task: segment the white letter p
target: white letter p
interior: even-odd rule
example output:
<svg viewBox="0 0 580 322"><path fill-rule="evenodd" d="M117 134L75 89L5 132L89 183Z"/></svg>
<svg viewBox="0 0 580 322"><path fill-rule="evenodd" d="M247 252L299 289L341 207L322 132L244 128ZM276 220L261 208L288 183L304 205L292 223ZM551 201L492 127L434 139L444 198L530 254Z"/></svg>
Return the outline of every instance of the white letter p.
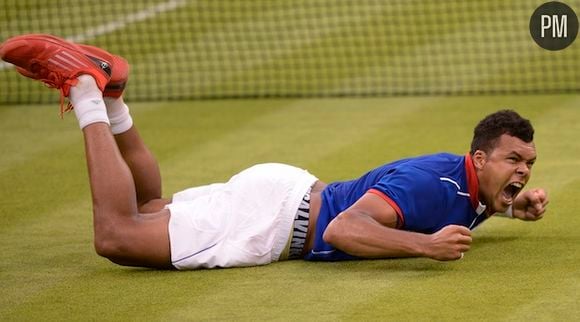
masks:
<svg viewBox="0 0 580 322"><path fill-rule="evenodd" d="M550 29L551 27L551 16L549 15L541 15L541 38L544 38L545 36L545 30Z"/></svg>

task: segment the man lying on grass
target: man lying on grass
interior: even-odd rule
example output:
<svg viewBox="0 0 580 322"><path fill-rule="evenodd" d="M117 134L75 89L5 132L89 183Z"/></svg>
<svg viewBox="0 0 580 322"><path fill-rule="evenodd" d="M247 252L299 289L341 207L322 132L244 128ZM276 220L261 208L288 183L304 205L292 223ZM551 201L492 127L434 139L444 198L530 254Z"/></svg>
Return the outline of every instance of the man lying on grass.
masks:
<svg viewBox="0 0 580 322"><path fill-rule="evenodd" d="M18 72L60 90L62 97L68 97L84 136L93 206L95 245L97 253L120 265L185 269L262 265L286 259L333 260L422 256L444 261L460 259L470 247L472 240L470 231L496 213L524 220L541 220L549 201L544 189L522 190L530 177L536 154L531 123L512 110L502 110L485 117L475 128L470 152L463 156L443 153L400 160L379 167L352 181L325 184L305 170L282 164L260 164L238 173L227 182L192 188L177 193L170 199L162 199L160 173L157 163L137 132L122 95L128 76L129 67L126 61L99 48L71 43L51 35L34 34L14 37L4 42L0 48L0 58L15 65Z"/></svg>

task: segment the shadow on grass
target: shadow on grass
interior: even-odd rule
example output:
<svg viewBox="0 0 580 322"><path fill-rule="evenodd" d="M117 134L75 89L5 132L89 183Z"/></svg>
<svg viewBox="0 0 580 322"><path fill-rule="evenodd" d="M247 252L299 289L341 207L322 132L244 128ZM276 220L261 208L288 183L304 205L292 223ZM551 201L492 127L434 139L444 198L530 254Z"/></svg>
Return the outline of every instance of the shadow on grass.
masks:
<svg viewBox="0 0 580 322"><path fill-rule="evenodd" d="M263 266L232 268L201 269L188 271L166 270L118 266L113 264L109 267L100 271L103 275L127 276L147 278L151 277L184 276L181 274L193 274L199 276L224 276L240 274L262 274L279 273L302 274L306 272L315 274L324 272L329 273L367 272L414 273L441 273L455 271L462 268L463 261L451 261L443 262L425 258L392 258L394 259L358 260L327 262L315 262L299 260L278 262ZM508 235L484 235L475 237L471 251L466 255L472 258L487 258L487 254L491 251L496 258L513 253L514 244L528 245L537 243L539 239L549 239L553 241L557 239L565 240L570 238L550 236Z"/></svg>
<svg viewBox="0 0 580 322"><path fill-rule="evenodd" d="M476 245L485 245L502 244L515 241L519 239L525 237L523 236L514 236L516 235L508 236L502 235L499 235L495 236L479 236L475 238L474 237L473 243Z"/></svg>
<svg viewBox="0 0 580 322"><path fill-rule="evenodd" d="M103 275L147 278L151 277L174 276L185 274L205 275L209 274L214 275L245 273L258 274L262 273L267 274L279 271L292 271L298 274L306 272L314 273L321 272L365 272L382 271L408 273L417 272L443 272L454 270L454 265L446 265L446 263L428 259L420 258L402 258L400 259L393 259L359 260L328 262L314 262L297 260L293 261L286 261L274 263L268 265L247 267L203 269L185 271L171 270L162 270L145 268L133 267L112 266L98 271Z"/></svg>
<svg viewBox="0 0 580 322"><path fill-rule="evenodd" d="M406 273L430 273L456 271L463 261L452 261L444 262L423 258L392 258L394 259L358 260L327 262L315 262L298 260L273 263L269 265L237 268L226 268L202 269L186 271L166 270L118 266L113 264L100 272L106 275L110 274L120 276L137 276L142 277L176 275L191 273L198 275L204 275L209 274L216 275L240 273L262 273L267 274L272 272L289 270L297 273L306 271L313 272L325 271L330 272L361 272L384 271ZM490 249L494 249L494 254L497 256L512 249L515 242L525 245L548 239L553 241L558 240L570 240L570 238L551 236L505 235L484 235L475 237L470 254L484 256Z"/></svg>
<svg viewBox="0 0 580 322"><path fill-rule="evenodd" d="M375 271L395 273L430 273L445 272L455 270L454 265L448 265L446 263L424 258L394 258L392 259L360 260L333 262L304 262L308 267L308 269L312 269L315 267L318 269L339 272L344 272L348 271L357 272L371 272Z"/></svg>

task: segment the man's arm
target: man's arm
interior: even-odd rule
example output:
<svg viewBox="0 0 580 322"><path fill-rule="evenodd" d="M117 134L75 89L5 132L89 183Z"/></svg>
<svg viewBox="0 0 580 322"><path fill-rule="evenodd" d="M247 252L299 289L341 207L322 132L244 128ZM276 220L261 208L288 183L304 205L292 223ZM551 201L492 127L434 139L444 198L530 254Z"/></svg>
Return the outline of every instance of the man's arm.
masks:
<svg viewBox="0 0 580 322"><path fill-rule="evenodd" d="M549 199L545 190L540 188L541 189L532 189L525 191L517 196L513 204L513 217L523 220L530 221L535 221L543 218Z"/></svg>
<svg viewBox="0 0 580 322"><path fill-rule="evenodd" d="M470 230L464 226L451 225L447 226L435 233L430 235L395 229L397 221L396 211L383 198L371 193L367 193L349 208L337 216L328 226L323 236L326 242L347 253L358 257L371 258L382 258L423 256L439 260L454 260L462 257L462 253L468 251L472 240Z"/></svg>

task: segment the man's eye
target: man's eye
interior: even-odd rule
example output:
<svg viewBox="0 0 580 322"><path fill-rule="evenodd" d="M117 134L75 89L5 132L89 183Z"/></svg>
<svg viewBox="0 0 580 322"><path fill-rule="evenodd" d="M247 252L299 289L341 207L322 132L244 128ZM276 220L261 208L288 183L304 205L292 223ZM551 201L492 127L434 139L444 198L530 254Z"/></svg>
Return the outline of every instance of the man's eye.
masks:
<svg viewBox="0 0 580 322"><path fill-rule="evenodd" d="M532 167L534 164L534 162L528 162L527 165L529 168L533 168Z"/></svg>

